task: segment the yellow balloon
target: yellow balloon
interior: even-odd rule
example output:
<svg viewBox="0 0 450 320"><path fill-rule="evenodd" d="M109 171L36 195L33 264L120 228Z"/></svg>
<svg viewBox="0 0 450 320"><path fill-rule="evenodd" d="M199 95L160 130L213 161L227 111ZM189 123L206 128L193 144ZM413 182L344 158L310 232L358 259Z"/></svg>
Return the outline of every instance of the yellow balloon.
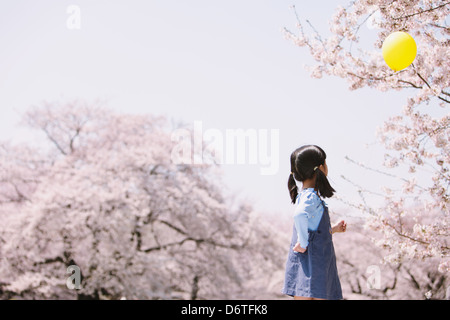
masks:
<svg viewBox="0 0 450 320"><path fill-rule="evenodd" d="M414 60L416 56L417 52L417 47L415 42L413 38L408 33L404 32L394 32L387 37L384 41L382 47L382 51L383 57L386 63L392 70L397 71L404 69L410 65Z"/></svg>

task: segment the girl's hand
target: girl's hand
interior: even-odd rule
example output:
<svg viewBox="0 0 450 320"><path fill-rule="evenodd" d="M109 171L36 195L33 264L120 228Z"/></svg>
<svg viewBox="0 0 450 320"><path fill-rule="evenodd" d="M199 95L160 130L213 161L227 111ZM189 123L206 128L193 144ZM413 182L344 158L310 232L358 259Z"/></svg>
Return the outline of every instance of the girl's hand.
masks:
<svg viewBox="0 0 450 320"><path fill-rule="evenodd" d="M345 221L342 220L333 227L332 228L332 233L341 232L345 232L346 230L347 225Z"/></svg>
<svg viewBox="0 0 450 320"><path fill-rule="evenodd" d="M306 248L303 248L301 247L299 242L297 242L293 249L295 252L304 253L306 250Z"/></svg>

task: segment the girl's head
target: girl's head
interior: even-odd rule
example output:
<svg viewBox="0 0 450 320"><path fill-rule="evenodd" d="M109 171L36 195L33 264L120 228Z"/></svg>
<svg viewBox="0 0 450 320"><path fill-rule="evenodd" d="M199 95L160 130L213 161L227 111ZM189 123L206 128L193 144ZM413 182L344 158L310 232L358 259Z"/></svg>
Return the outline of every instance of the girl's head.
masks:
<svg viewBox="0 0 450 320"><path fill-rule="evenodd" d="M292 153L290 158L291 166L291 173L289 177L288 184L289 191L292 202L294 204L298 193L298 189L295 180L301 181L302 182L306 180L311 180L315 181L314 185L315 185L314 189L318 192L321 197L327 198L332 197L335 191L331 186L327 178L328 170L326 163L326 154L323 149L315 145L306 145L297 149Z"/></svg>

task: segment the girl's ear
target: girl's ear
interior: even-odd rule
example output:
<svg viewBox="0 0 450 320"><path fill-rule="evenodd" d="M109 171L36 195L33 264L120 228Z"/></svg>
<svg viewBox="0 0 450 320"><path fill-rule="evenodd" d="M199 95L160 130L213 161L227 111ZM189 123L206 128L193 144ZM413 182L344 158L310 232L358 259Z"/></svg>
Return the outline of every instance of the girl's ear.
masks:
<svg viewBox="0 0 450 320"><path fill-rule="evenodd" d="M323 165L324 164L320 165L318 169L320 170L324 173L325 177L327 174L325 166Z"/></svg>
<svg viewBox="0 0 450 320"><path fill-rule="evenodd" d="M324 174L326 177L328 174L328 167L326 163L326 161L324 161L324 164L320 165L319 168Z"/></svg>

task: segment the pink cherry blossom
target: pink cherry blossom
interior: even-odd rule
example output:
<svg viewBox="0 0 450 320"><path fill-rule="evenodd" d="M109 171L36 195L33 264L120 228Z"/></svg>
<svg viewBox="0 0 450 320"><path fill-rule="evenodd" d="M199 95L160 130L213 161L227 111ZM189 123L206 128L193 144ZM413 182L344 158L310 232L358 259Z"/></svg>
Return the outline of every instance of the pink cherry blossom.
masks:
<svg viewBox="0 0 450 320"><path fill-rule="evenodd" d="M90 298L95 299L180 299L257 297L269 281L267 276L280 269L280 259L285 251L272 228L264 221L254 222L256 215L251 206L244 202L234 204L234 210L224 194L214 165L181 165L173 163L171 157L171 130L166 119L149 115L118 114L104 108L77 101L64 104L48 104L28 110L23 122L45 134L41 146L19 145L0 143L0 212L2 223L0 227L0 292L1 298L52 299ZM78 266L82 275L81 288L72 290L66 286L67 268L72 265Z"/></svg>

